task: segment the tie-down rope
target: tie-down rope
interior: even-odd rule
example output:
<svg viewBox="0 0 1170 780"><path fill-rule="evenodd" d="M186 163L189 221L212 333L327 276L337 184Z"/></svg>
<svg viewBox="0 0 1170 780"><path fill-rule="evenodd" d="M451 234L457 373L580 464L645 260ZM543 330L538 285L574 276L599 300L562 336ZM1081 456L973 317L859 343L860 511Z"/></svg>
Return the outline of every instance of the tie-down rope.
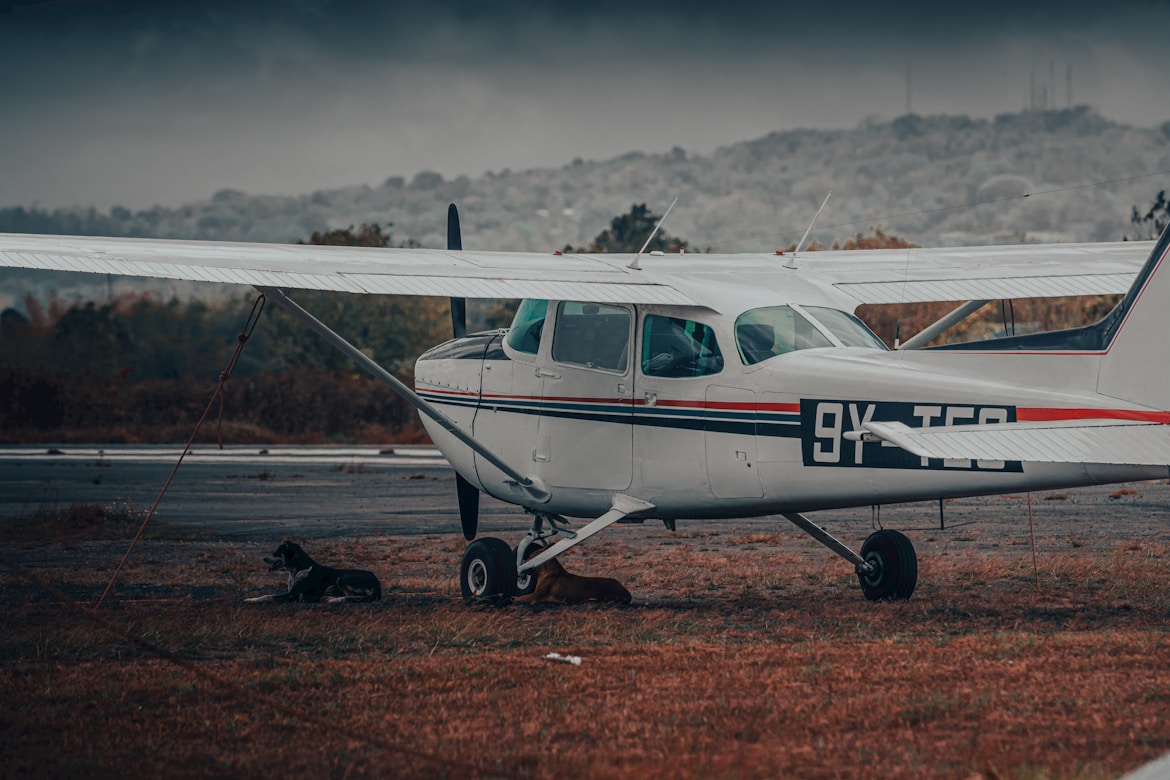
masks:
<svg viewBox="0 0 1170 780"><path fill-rule="evenodd" d="M237 339L237 346L227 365L221 374L212 397L195 427L184 449L161 490L136 533L117 568L113 573L105 589L94 606L94 610L100 608L161 501L189 450L216 400L220 401L217 429L217 441L220 449L223 449L222 437L223 393L225 384L235 367L245 344L254 330L264 307L266 297L262 294L257 297Z"/></svg>

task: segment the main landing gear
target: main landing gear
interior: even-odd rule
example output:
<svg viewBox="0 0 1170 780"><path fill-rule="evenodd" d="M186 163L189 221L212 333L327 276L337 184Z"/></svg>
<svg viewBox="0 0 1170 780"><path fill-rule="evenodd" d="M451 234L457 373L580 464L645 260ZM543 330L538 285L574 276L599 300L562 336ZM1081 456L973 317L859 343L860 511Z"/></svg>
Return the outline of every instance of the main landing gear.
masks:
<svg viewBox="0 0 1170 780"><path fill-rule="evenodd" d="M570 530L565 519L556 515L535 512L532 527L516 547L512 548L503 540L491 537L475 540L467 547L460 566L460 587L463 598L468 601L501 601L532 592L536 585L536 567L589 538L622 518L654 509L654 505L619 493L613 497L610 510L578 530ZM545 548L545 541L558 534L565 537ZM529 558L529 550L534 546L541 549Z"/></svg>
<svg viewBox="0 0 1170 780"><path fill-rule="evenodd" d="M489 537L475 540L467 547L460 566L460 585L463 598L468 601L502 601L531 592L536 586L535 568L628 515L651 511L654 505L623 495L613 498L613 508L577 531L569 530L567 521L557 515L534 513L533 526L514 549L501 539ZM917 584L917 558L912 544L906 536L895 530L878 530L865 539L859 555L801 513L786 513L785 517L832 551L854 564L863 593L869 601L909 599ZM545 541L558 534L565 537L545 548ZM528 553L534 545L540 550L529 558Z"/></svg>
<svg viewBox="0 0 1170 780"><path fill-rule="evenodd" d="M915 590L917 578L917 566L916 553L910 540L899 531L883 529L875 532L866 539L861 548L861 557L870 567L867 572L859 566L857 572L864 595L870 601L908 599Z"/></svg>
<svg viewBox="0 0 1170 780"><path fill-rule="evenodd" d="M515 549L499 538L487 537L473 541L466 549L460 566L460 585L464 601L502 601L532 592L536 586L537 577L533 567L522 567L530 549L544 550L543 540L562 532L571 540L576 540L580 533L569 530L563 518L551 515L535 514L532 528Z"/></svg>
<svg viewBox="0 0 1170 780"><path fill-rule="evenodd" d="M895 530L879 530L870 535L863 544L859 555L802 514L786 512L785 517L832 551L854 564L863 593L869 601L909 599L915 589L917 580L917 563L916 554L912 544L906 536Z"/></svg>

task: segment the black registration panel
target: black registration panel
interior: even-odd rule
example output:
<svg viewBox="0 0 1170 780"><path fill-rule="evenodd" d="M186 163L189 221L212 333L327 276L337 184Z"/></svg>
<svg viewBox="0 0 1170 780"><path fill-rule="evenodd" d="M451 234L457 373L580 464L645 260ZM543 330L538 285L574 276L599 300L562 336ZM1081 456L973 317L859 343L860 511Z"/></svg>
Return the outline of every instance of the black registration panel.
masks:
<svg viewBox="0 0 1170 780"><path fill-rule="evenodd" d="M802 399L800 405L803 464L807 466L919 469L948 469L976 471L1021 472L1023 467L1019 461L1002 461L959 459L929 459L915 455L889 443L855 441L845 437L846 432L863 431L865 422L900 422L911 428L1016 422L1016 409L1012 406L1001 406L903 402Z"/></svg>

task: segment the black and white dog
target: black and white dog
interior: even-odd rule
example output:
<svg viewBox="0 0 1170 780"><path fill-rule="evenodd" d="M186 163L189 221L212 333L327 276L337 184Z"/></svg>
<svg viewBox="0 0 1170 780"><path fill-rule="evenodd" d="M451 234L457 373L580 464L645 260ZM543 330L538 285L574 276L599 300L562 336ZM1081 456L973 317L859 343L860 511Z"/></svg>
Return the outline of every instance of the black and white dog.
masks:
<svg viewBox="0 0 1170 780"><path fill-rule="evenodd" d="M280 601L332 602L347 601L373 601L381 598L381 587L378 578L369 571L350 569L337 569L319 564L309 557L298 544L285 540L277 547L272 556L265 556L264 561L270 565L269 571L287 571L289 577L287 593L271 594L246 599L247 602Z"/></svg>

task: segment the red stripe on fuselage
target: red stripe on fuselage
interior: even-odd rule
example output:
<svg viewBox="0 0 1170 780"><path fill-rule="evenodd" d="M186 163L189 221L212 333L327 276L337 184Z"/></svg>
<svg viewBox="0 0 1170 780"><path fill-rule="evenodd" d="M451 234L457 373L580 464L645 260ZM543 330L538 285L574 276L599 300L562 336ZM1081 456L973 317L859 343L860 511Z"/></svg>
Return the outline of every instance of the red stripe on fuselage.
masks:
<svg viewBox="0 0 1170 780"><path fill-rule="evenodd" d="M654 405L661 407L683 408L737 411L755 411L793 413L800 413L800 405L793 403L759 403L670 400L658 399ZM644 401L639 400L638 405L644 405Z"/></svg>
<svg viewBox="0 0 1170 780"><path fill-rule="evenodd" d="M1070 420L1103 419L1129 420L1165 424L1170 424L1170 412L1150 410L1082 408L1028 408L1018 407L1016 417L1019 422L1040 422Z"/></svg>

